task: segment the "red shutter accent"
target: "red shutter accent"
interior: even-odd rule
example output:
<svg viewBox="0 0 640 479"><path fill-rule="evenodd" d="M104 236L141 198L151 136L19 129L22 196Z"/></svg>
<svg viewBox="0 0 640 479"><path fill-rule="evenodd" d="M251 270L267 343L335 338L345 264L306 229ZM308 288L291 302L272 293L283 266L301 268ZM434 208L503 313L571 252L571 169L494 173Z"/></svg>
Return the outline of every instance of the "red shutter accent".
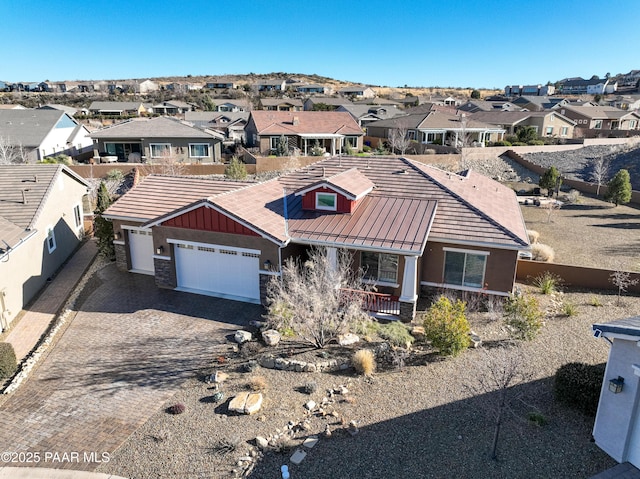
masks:
<svg viewBox="0 0 640 479"><path fill-rule="evenodd" d="M316 193L337 193L337 198L336 213L351 213L354 211L356 202L348 199L344 196L326 187L320 187L303 194L302 204L303 210L316 210ZM317 210L326 213L332 213L331 211L323 210Z"/></svg>
<svg viewBox="0 0 640 479"><path fill-rule="evenodd" d="M243 235L248 236L258 236L260 235L236 221L222 214L211 208L201 207L165 221L162 225L167 226L199 230Z"/></svg>

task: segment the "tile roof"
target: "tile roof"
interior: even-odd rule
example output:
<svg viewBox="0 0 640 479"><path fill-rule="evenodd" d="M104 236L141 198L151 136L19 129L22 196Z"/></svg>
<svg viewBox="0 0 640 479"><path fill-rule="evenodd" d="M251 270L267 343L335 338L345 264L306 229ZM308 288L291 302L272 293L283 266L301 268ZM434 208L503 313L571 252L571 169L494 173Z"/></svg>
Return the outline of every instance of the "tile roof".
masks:
<svg viewBox="0 0 640 479"><path fill-rule="evenodd" d="M441 241L481 244L501 248L521 249L528 245L526 230L514 192L492 180L470 171L460 175L451 174L416 162L397 157L387 158L343 158L333 157L269 181L252 184L183 177L149 177L111 206L106 213L109 217L136 219L149 225L156 224L199 205L212 207L245 224L281 245L291 241L305 243L319 243L421 254L428 237ZM302 198L295 192L329 179L346 189L355 191L371 184L376 187L361 200L358 208L350 214L302 210ZM285 223L285 200L288 219Z"/></svg>
<svg viewBox="0 0 640 479"><path fill-rule="evenodd" d="M16 242L29 235L28 231L34 228L46 200L58 177L66 174L82 184L88 186L86 182L69 169L61 165L46 164L32 165L24 164L20 165L0 165L0 248L4 246L1 240L6 241L11 246L15 246Z"/></svg>
<svg viewBox="0 0 640 479"><path fill-rule="evenodd" d="M67 113L59 110L49 109L12 109L10 110L0 110L0 137L9 138L12 144L21 144L22 146L30 148L39 147L50 132ZM70 121L76 123L72 118Z"/></svg>
<svg viewBox="0 0 640 479"><path fill-rule="evenodd" d="M92 132L90 136L95 139L109 139L120 138L124 139L141 138L205 138L209 139L215 136L202 130L189 125L189 124L174 118L162 117L147 119L132 119L110 126Z"/></svg>
<svg viewBox="0 0 640 479"><path fill-rule="evenodd" d="M250 112L259 135L266 135L325 134L363 135L363 131L351 115L347 112L327 111L301 111L297 112L285 111L267 111L258 110Z"/></svg>
<svg viewBox="0 0 640 479"><path fill-rule="evenodd" d="M430 111L426 113L412 114L404 116L399 116L385 120L381 120L369 123L368 127L403 128L425 130L461 130L463 127L460 116L440 111ZM465 126L467 130L481 129L490 130L496 130L495 126L475 120L469 115L466 118L467 122Z"/></svg>
<svg viewBox="0 0 640 479"><path fill-rule="evenodd" d="M618 119L630 115L637 115L635 112L631 111L622 110L615 107L605 106L563 106L562 108L568 111L576 113L592 119Z"/></svg>

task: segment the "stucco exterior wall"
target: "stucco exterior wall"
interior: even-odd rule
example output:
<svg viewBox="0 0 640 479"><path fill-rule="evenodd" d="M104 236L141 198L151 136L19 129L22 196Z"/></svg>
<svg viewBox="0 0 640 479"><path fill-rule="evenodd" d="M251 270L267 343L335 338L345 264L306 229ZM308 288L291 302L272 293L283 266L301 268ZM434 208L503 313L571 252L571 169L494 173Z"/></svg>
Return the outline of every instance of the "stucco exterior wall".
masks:
<svg viewBox="0 0 640 479"><path fill-rule="evenodd" d="M47 279L52 276L77 248L83 235L83 221L79 227L75 225L74 206L80 206L82 219L82 199L86 192L86 187L64 173L59 173L43 206L35 225L34 232L27 240L11 250L0 262L0 292L4 291L4 304L9 313L5 315L6 324L0 323L4 329L34 297L46 283ZM47 245L47 230L53 228L56 246L51 253Z"/></svg>
<svg viewBox="0 0 640 479"><path fill-rule="evenodd" d="M634 420L638 413L638 400L639 377L635 375L632 365L640 363L640 349L635 341L620 339L614 339L610 351L602 387L593 435L597 445L617 461L623 462L627 460L628 446ZM607 389L609 380L621 376L625 379L622 393L615 394Z"/></svg>

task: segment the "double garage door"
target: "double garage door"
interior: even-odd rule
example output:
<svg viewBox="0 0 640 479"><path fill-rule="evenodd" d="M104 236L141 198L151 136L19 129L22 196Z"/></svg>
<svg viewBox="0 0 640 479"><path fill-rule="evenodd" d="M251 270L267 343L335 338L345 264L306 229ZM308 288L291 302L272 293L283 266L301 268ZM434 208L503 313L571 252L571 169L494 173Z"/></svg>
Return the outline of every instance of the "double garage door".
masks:
<svg viewBox="0 0 640 479"><path fill-rule="evenodd" d="M221 245L174 242L174 249L178 289L249 302L260 303L259 277L259 266L260 250L238 248Z"/></svg>

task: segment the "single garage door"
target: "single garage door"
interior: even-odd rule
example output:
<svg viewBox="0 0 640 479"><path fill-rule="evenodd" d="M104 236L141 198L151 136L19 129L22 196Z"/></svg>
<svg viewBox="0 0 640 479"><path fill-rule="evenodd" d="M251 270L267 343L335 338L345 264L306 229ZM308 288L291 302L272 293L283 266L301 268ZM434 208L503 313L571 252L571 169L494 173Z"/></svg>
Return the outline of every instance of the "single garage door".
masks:
<svg viewBox="0 0 640 479"><path fill-rule="evenodd" d="M155 270L153 256L153 239L151 230L143 230L129 229L128 234L131 265L131 271L134 272L146 274L154 274Z"/></svg>
<svg viewBox="0 0 640 479"><path fill-rule="evenodd" d="M259 303L260 299L259 280L259 250L237 248L221 245L175 242L175 260L178 289L206 294L253 303Z"/></svg>

